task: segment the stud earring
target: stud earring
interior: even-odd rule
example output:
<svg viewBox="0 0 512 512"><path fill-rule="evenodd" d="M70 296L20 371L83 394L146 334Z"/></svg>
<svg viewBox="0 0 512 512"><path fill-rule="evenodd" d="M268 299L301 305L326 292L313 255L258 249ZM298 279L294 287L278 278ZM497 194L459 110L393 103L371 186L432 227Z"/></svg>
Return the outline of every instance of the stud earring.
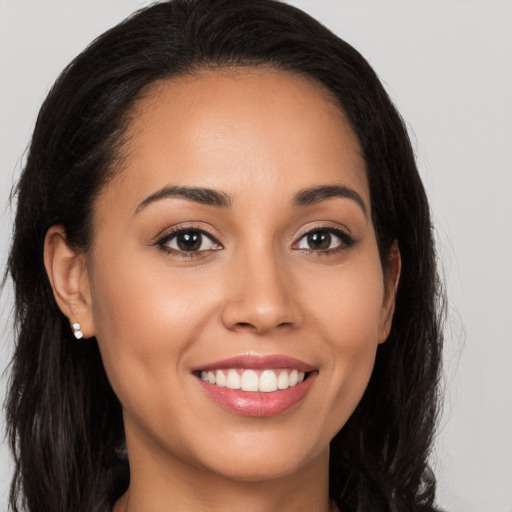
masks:
<svg viewBox="0 0 512 512"><path fill-rule="evenodd" d="M79 323L73 323L72 325L73 333L76 339L78 340L83 338L83 332L81 331L81 327Z"/></svg>

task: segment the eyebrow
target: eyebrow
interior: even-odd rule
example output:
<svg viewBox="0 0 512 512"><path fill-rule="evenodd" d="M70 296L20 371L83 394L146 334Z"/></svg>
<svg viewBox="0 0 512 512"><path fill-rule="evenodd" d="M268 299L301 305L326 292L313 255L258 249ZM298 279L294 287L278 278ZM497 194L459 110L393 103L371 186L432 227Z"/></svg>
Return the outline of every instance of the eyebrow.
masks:
<svg viewBox="0 0 512 512"><path fill-rule="evenodd" d="M138 206L135 212L136 214L152 203L162 199L171 198L183 198L204 205L225 208L230 208L232 204L232 200L230 196L224 192L208 188L200 187L165 186L143 200ZM293 207L303 207L312 205L330 198L337 197L350 199L356 202L367 217L367 210L364 202L361 196L354 190L343 185L325 185L301 190L295 196L292 202Z"/></svg>
<svg viewBox="0 0 512 512"><path fill-rule="evenodd" d="M232 203L230 196L223 192L207 188L196 187L170 186L166 186L150 195L139 204L135 213L137 213L152 203L159 200L169 198L183 198L200 204L225 208L229 208Z"/></svg>
<svg viewBox="0 0 512 512"><path fill-rule="evenodd" d="M362 210L365 216L367 216L367 208L361 196L354 190L343 185L329 185L303 189L297 193L293 201L293 207L302 207L312 205L327 199L335 197L338 197L350 199L356 202Z"/></svg>

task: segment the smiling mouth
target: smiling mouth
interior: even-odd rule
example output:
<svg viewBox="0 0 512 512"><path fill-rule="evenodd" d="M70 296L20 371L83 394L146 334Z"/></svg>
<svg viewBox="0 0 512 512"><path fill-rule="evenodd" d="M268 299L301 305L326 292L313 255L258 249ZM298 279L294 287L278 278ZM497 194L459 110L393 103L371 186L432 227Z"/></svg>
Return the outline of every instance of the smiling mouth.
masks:
<svg viewBox="0 0 512 512"><path fill-rule="evenodd" d="M270 417L284 413L300 403L306 396L313 385L319 372L317 368L301 360L283 355L258 356L253 354L237 356L219 361L213 362L194 368L193 373L207 396L224 409L234 414L249 417Z"/></svg>
<svg viewBox="0 0 512 512"><path fill-rule="evenodd" d="M239 390L249 392L258 392L269 393L294 387L303 382L310 373L291 368L277 369L252 369L230 368L232 369L203 370L195 373L203 381L219 387L223 387L234 390Z"/></svg>

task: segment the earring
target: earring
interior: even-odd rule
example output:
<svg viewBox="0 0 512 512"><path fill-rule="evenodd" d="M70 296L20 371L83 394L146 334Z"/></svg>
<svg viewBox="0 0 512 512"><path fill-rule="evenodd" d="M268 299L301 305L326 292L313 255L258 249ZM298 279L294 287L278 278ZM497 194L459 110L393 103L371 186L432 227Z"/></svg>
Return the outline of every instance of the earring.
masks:
<svg viewBox="0 0 512 512"><path fill-rule="evenodd" d="M76 339L78 340L83 338L83 332L81 331L81 327L79 323L73 323L72 325L73 333Z"/></svg>

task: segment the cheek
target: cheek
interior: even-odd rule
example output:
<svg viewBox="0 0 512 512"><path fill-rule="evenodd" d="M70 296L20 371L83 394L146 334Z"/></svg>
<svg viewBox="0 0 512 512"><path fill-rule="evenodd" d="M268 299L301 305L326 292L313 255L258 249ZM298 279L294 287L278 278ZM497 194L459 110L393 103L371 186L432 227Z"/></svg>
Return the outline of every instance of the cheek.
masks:
<svg viewBox="0 0 512 512"><path fill-rule="evenodd" d="M351 263L323 278L317 275L315 300L310 302L310 312L314 329L319 333L324 342L323 347L328 353L325 364L332 382L331 392L337 406L343 408L343 422L356 406L363 394L372 373L378 344L384 295L383 276L379 260L354 259Z"/></svg>
<svg viewBox="0 0 512 512"><path fill-rule="evenodd" d="M138 257L133 255L129 258L102 257L101 266L97 266L92 274L92 292L95 333L100 347L104 364L111 384L125 406L124 399L129 400L136 384L138 396L153 396L155 390L150 388L154 382L169 383L172 376L177 374L188 348L200 334L205 319L211 309L211 295L194 292L194 287L175 279L176 275L147 265L147 256Z"/></svg>
<svg viewBox="0 0 512 512"><path fill-rule="evenodd" d="M315 286L316 292L310 301L310 308L318 323L318 328L325 330L333 347L344 348L357 352L364 349L365 345L373 345L377 342L383 308L384 292L383 274L378 258L356 257L336 270L330 269L312 276L311 281Z"/></svg>

